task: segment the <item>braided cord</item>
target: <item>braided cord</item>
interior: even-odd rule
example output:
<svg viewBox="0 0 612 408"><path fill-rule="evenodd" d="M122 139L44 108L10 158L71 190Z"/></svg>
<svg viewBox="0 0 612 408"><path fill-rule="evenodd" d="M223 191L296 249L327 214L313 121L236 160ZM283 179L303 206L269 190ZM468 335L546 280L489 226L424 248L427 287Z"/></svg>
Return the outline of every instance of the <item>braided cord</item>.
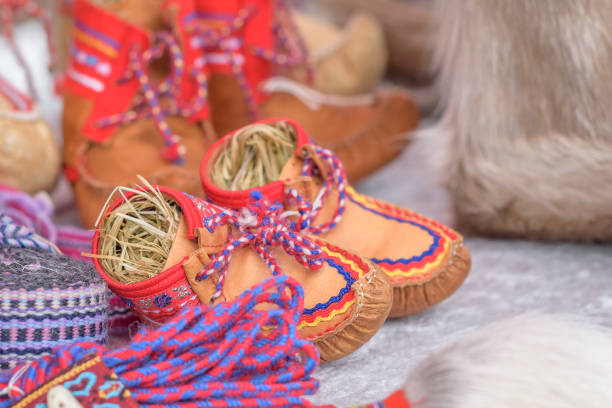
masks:
<svg viewBox="0 0 612 408"><path fill-rule="evenodd" d="M191 116L203 108L207 99L207 89L208 85L206 76L193 67L189 70L197 85L197 93L188 106L179 105L176 101L180 100L181 84L185 65L181 49L175 37L170 32L160 31L155 33L152 46L148 49L143 51L136 45L132 46L128 54L129 60L128 68L118 83L123 83L132 79L137 79L142 92L134 99L131 109L125 112L108 116L98 121L97 126L102 127L113 126L130 123L147 118L151 118L164 139L164 145L163 156L167 161L178 164L184 163L186 152L185 146L180 143L180 137L172 132L166 120L166 116L173 115L187 117ZM161 82L154 87L148 72L152 61L162 57L167 50L170 54L172 69L171 73ZM160 99L165 96L172 104L168 107L162 107Z"/></svg>
<svg viewBox="0 0 612 408"><path fill-rule="evenodd" d="M245 99L250 114L253 119L258 118L258 110L252 88L249 84L243 68L238 59L233 57L233 51L225 40L229 38L244 26L255 14L257 10L253 5L248 5L238 11L235 18L228 24L219 29L213 29L203 22L195 20L189 24L188 29L200 36L205 40L201 47L205 53L216 47L228 57L233 74L237 81ZM308 54L305 44L293 22L287 7L281 7L285 5L281 0L270 2L277 12L272 27L274 35L277 40L275 49L271 50L256 46L250 46L247 51L259 58L265 60L285 69L304 63L307 59Z"/></svg>
<svg viewBox="0 0 612 408"><path fill-rule="evenodd" d="M141 407L248 407L271 406L277 407L312 406L302 397L315 393L319 382L311 377L319 362L318 352L313 344L296 337L297 325L303 306L303 290L295 280L284 275L267 280L244 293L232 302L186 309L164 326L154 330L141 330L127 347L110 352L103 347L92 343L81 343L57 350L54 354L15 369L11 372L0 374L0 389L7 390L4 396L0 392L0 408L7 408L15 403L22 395L30 393L46 381L95 352L102 356L103 361L118 377ZM264 304L276 306L265 310L258 306Z"/></svg>
<svg viewBox="0 0 612 408"><path fill-rule="evenodd" d="M345 209L346 185L346 176L341 161L336 157L332 151L314 145L314 152L327 166L329 171L321 189L315 200L311 203L300 195L296 189L287 189L287 199L289 203L295 203L300 216L299 220L297 224L300 230L306 230L310 233L317 234L322 234L334 228L341 219ZM333 190L337 190L338 194L336 207L331 217L330 221L317 225L314 222L320 213L324 203ZM302 176L312 177L322 173L315 164L314 160L310 157L306 157L302 172Z"/></svg>
<svg viewBox="0 0 612 408"><path fill-rule="evenodd" d="M300 264L313 270L319 270L323 265L323 257L321 248L314 242L299 233L285 215L282 206L278 204L271 205L260 198L247 207L243 208L241 214L226 209L214 217L204 220L205 227L211 231L222 225L231 225L239 234L238 238L230 238L222 250L195 278L199 280L205 279L216 273L219 277L216 290L211 299L212 302L221 296L224 283L231 259L232 254L241 248L249 246L264 260L274 276L279 276L284 274L269 249L273 247L280 247Z"/></svg>

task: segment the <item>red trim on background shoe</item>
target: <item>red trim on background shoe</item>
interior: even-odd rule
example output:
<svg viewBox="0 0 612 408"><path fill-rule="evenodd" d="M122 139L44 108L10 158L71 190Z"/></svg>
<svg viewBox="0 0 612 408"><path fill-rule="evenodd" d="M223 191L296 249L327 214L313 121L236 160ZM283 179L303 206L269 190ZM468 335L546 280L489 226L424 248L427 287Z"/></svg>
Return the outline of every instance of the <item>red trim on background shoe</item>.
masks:
<svg viewBox="0 0 612 408"><path fill-rule="evenodd" d="M227 140L248 126L259 124L266 124L284 121L296 129L297 135L297 146L294 154L300 154L301 147L305 145L311 145L312 141L305 131L296 121L286 118L268 118L270 119L261 120L236 130L221 138L210 147L204 157L200 169L200 173L203 187L207 200L222 206L232 208L240 208L246 206L253 201L252 193L256 191L260 192L266 200L271 202L282 201L284 198L284 181L280 180L269 183L263 186L246 190L233 191L222 189L213 184L208 175L208 163L210 163Z"/></svg>
<svg viewBox="0 0 612 408"><path fill-rule="evenodd" d="M127 68L129 47L136 45L143 51L149 48L150 42L149 36L145 31L124 22L110 13L84 0L76 0L74 10L73 47L88 56L80 60L72 55L66 74L64 87L66 91L94 101L93 107L81 131L84 136L96 142L106 141L114 132L117 126L97 127L97 122L101 119L128 109L134 96L140 88L138 81L134 78L120 85L116 84ZM99 64L110 64L108 73L99 70Z"/></svg>
<svg viewBox="0 0 612 408"><path fill-rule="evenodd" d="M188 32L185 25L182 22L186 17L195 13L195 5L193 0L167 0L161 7L162 10L167 10L172 8L176 8L177 13L176 17L178 21L173 22L176 34L181 45L185 67L181 83L181 101L191 101L198 91L198 84L193 81L191 69L197 69L198 73L204 74L207 78L209 76L208 67L204 65L200 67L196 67L195 61L202 56L202 52L200 48L194 49L191 44L194 35ZM189 119L192 121L198 121L210 118L210 112L209 105L207 102L201 109L193 114Z"/></svg>
<svg viewBox="0 0 612 408"><path fill-rule="evenodd" d="M234 51L244 58L242 65L247 82L252 92L256 103L260 103L267 95L259 89L259 84L273 75L272 63L255 55L252 51L251 47L257 47L268 50L275 50L275 36L272 28L274 19L274 0L225 0L221 1L201 0L196 0L196 10L198 19L207 23L211 28L216 29L229 24L237 17L239 11L252 6L252 13L243 26L234 32L231 37L243 40L240 47ZM232 63L225 64L210 64L210 71L233 75ZM223 54L222 49L210 47L206 52Z"/></svg>

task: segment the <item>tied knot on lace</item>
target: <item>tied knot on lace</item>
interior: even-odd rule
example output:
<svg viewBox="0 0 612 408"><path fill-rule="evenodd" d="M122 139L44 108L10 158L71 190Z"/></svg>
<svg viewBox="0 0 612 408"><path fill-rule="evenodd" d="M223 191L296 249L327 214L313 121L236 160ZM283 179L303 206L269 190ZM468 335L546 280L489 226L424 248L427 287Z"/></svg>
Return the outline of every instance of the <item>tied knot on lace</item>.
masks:
<svg viewBox="0 0 612 408"><path fill-rule="evenodd" d="M238 213L231 212L226 210L209 220L209 230L222 225L230 225L237 233L237 237L230 235L226 244L216 257L197 275L196 279L201 280L206 279L216 272L219 277L216 290L211 299L212 302L221 296L224 283L231 259L232 254L238 249L249 246L264 260L274 276L278 276L284 274L269 249L276 247L280 247L302 265L312 270L319 270L323 265L323 255L322 250L318 244L297 232L294 224L289 218L293 213L283 211L282 205L278 204L270 205L257 194L259 198Z"/></svg>
<svg viewBox="0 0 612 408"><path fill-rule="evenodd" d="M181 143L180 137L172 132L166 120L166 116L177 116L190 117L203 108L207 98L207 77L193 66L190 70L190 75L194 78L197 85L197 93L192 101L187 104L180 104L176 101L181 101L181 86L185 67L185 63L181 49L174 35L168 32L161 31L154 34L152 45L149 49L143 50L136 44L131 47L128 54L129 64L124 74L119 80L119 85L136 78L140 87L140 92L133 101L130 109L126 112L109 116L100 120L96 125L103 127L127 124L143 119L152 119L163 138L165 146L162 155L165 160L175 164L183 164L187 149ZM149 74L149 69L153 61L161 58L166 52L170 55L171 71L168 76L155 86ZM166 97L166 103L163 107L160 99Z"/></svg>
<svg viewBox="0 0 612 408"><path fill-rule="evenodd" d="M0 408L11 407L25 395L34 392L45 383L97 353L105 366L116 374L119 384L129 390L130 396L140 407L269 407L312 406L303 396L316 393L319 383L312 376L320 360L315 345L297 336L297 326L303 305L303 290L295 280L286 276L268 279L245 292L233 301L212 306L205 305L184 309L168 323L156 329L141 329L129 345L112 351L92 342L82 342L55 349L52 354L11 371L0 373ZM264 311L261 307L262 303L268 306Z"/></svg>
<svg viewBox="0 0 612 408"><path fill-rule="evenodd" d="M286 194L288 203L296 205L299 216L296 226L298 230L305 230L314 234L319 234L324 233L334 228L341 219L345 209L346 185L346 177L342 164L332 151L316 146L312 146L307 149L302 150L305 154L304 165L302 171L302 177L316 177L322 179L323 185L315 199L311 202L300 195L296 189L292 188L287 189ZM335 209L329 221L315 225L315 221L318 217L325 202L335 189L337 192L337 201ZM327 169L320 169L320 165L325 166ZM313 159L315 155L318 160ZM316 163L320 160L320 164Z"/></svg>
<svg viewBox="0 0 612 408"><path fill-rule="evenodd" d="M262 47L253 45L243 47L242 35L237 33L257 14L258 10L255 6L251 5L242 8L230 22L219 29L215 29L202 21L194 20L188 24L187 30L199 37L202 50L206 53L217 50L224 54L228 61L245 99L250 114L253 119L258 118L258 111L253 92L246 77L244 69L244 54L248 52L257 57L274 64L284 70L306 63L308 56L307 48L294 22L290 11L284 0L271 0L270 2L275 11L275 15L272 24L272 30L275 41L275 49L266 49ZM312 69L307 67L308 78L312 80ZM235 53L242 48L243 55Z"/></svg>
<svg viewBox="0 0 612 408"><path fill-rule="evenodd" d="M56 60L55 50L52 39L51 19L45 9L34 0L0 0L0 23L2 27L2 33L26 76L26 80L30 94L37 99L37 93L34 84L32 73L28 68L24 58L14 38L14 34L16 19L27 17L33 18L42 22L47 39L47 45L49 53L49 69L53 74L57 65ZM56 84L59 79L55 76Z"/></svg>

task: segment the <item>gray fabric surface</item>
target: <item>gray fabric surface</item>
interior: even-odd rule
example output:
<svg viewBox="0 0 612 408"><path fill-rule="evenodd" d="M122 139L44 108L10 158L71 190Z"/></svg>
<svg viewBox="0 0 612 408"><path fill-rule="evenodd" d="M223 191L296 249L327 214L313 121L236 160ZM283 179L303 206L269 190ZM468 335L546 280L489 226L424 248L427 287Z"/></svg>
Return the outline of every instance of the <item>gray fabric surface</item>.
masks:
<svg viewBox="0 0 612 408"><path fill-rule="evenodd" d="M311 400L317 403L332 403L341 406L369 402L383 398L401 386L411 369L433 351L445 345L463 331L475 327L480 327L503 318L529 312L558 312L592 316L612 327L612 247L608 245L585 245L562 243L558 244L466 237L466 244L472 255L472 270L465 283L451 298L421 314L387 322L374 338L355 353L338 361L322 365L315 374L321 383L319 394ZM436 186L417 141L402 156L357 186L359 191L409 208L452 225L452 212L449 198L442 189Z"/></svg>

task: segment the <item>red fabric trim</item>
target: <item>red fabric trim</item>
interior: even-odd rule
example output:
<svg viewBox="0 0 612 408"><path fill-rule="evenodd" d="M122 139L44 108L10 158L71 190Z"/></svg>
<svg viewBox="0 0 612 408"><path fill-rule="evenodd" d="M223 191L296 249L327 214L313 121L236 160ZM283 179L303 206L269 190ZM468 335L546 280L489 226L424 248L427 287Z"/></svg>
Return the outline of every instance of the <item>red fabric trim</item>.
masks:
<svg viewBox="0 0 612 408"><path fill-rule="evenodd" d="M99 32L112 39L122 45L115 57L110 57L89 44L84 43L75 36L75 44L111 64L111 74L107 77L101 76L89 67L84 66L71 57L70 69L84 73L104 84L103 92L97 92L70 77L70 71L66 77L65 91L93 100L94 106L82 129L82 134L93 141L102 142L106 140L114 133L116 126L110 126L103 128L96 127L96 123L102 118L127 110L140 85L137 80L133 79L118 86L117 81L124 73L128 64L128 52L130 47L137 46L142 50L149 48L150 41L149 36L145 31L125 23L113 15L85 0L76 0L74 7L74 14L75 20ZM78 32L75 27L74 33Z"/></svg>
<svg viewBox="0 0 612 408"><path fill-rule="evenodd" d="M254 7L254 12L242 29L239 29L233 33L244 40L242 46L238 51L245 59L243 67L247 82L254 95L256 104L260 102L267 96L259 88L260 83L272 75L272 66L270 62L256 56L251 51L251 47L256 46L268 50L275 50L275 39L272 27L274 17L273 0L226 0L220 1L196 0L196 9L200 12L212 14L216 13L236 16L239 11L247 7ZM213 72L232 73L231 64L210 66Z"/></svg>
<svg viewBox="0 0 612 408"><path fill-rule="evenodd" d="M190 44L193 35L186 31L186 26L181 23L184 17L195 12L195 6L193 0L167 0L162 6L162 11L171 8L176 8L178 12L177 17L178 21L175 25L183 54L185 68L181 84L181 100L176 102L191 103L198 91L198 86L193 77L190 69L195 66L195 60L199 58L203 53L200 49L193 49ZM199 111L194 113L189 119L192 121L198 121L206 119L210 117L210 111L208 101ZM208 68L206 65L199 69L199 72L209 78Z"/></svg>
<svg viewBox="0 0 612 408"><path fill-rule="evenodd" d="M349 309L344 319L341 319L337 324L333 325L322 331L309 335L306 339L310 341L314 341L316 339L329 333L333 333L334 332L349 319L349 317L353 315L356 304L354 303Z"/></svg>
<svg viewBox="0 0 612 408"><path fill-rule="evenodd" d="M222 206L233 208L240 208L249 204L253 199L251 195L254 191L262 192L263 197L271 202L282 201L284 197L284 181L279 180L254 189L234 191L225 190L215 186L208 176L208 165L216 156L226 141L238 132L245 128L244 127L230 133L217 141L206 153L201 165L200 172L204 191L208 200ZM296 129L297 133L297 146L294 154L299 154L302 146L312 144L310 138L302 127L295 120L284 118L271 118L255 122L249 126L256 124L264 124L285 121Z"/></svg>
<svg viewBox="0 0 612 408"><path fill-rule="evenodd" d="M330 315L333 311L337 310L341 310L347 303L355 299L355 294L353 289L352 289L344 295L340 300L332 304L334 307L329 307L325 309L318 310L314 313L310 315L302 315L300 318L300 322L312 323L314 321L318 318L322 317L326 317ZM340 323L344 322L352 313L348 312L347 315Z"/></svg>
<svg viewBox="0 0 612 408"><path fill-rule="evenodd" d="M274 17L274 13L273 6L276 1L264 0L249 0L248 4L255 4L256 10L255 14L249 21L245 27L244 32L244 43L243 47L246 51L245 60L245 74L253 92L254 98L256 103L262 102L267 96L259 87L260 83L269 78L272 74L272 63L254 55L249 49L253 46L257 46L267 50L275 50L275 38L272 28L272 24Z"/></svg>
<svg viewBox="0 0 612 408"><path fill-rule="evenodd" d="M344 249L318 239L314 238L313 240L320 246L325 246L335 253L339 254L355 263L362 271L363 274L367 273L370 268L368 264L363 261L363 258L355 254ZM347 267L352 277L356 280L360 278L362 274L358 274L356 270L345 263L338 257L330 256Z"/></svg>

